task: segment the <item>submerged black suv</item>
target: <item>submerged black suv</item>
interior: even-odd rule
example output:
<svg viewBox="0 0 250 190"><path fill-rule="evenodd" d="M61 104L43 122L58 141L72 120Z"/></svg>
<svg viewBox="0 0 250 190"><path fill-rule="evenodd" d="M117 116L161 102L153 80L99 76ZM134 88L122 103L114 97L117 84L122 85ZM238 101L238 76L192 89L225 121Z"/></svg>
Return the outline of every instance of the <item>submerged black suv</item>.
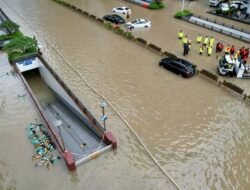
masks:
<svg viewBox="0 0 250 190"><path fill-rule="evenodd" d="M180 74L185 78L188 78L194 75L195 73L195 68L193 64L185 60L177 58L177 59L168 58L164 58L159 62L159 66L162 66L167 69L175 73Z"/></svg>
<svg viewBox="0 0 250 190"><path fill-rule="evenodd" d="M111 22L115 24L124 24L125 22L125 21L121 16L114 14L110 15L106 15L102 18L105 20Z"/></svg>

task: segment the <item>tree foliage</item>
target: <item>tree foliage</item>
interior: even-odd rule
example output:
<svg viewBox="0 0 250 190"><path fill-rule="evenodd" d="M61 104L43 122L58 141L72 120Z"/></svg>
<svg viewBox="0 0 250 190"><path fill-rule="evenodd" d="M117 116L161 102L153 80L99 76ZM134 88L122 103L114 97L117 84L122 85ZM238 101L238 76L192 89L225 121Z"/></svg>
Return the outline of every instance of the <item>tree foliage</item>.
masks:
<svg viewBox="0 0 250 190"><path fill-rule="evenodd" d="M28 51L32 51L32 50L36 49L37 45L37 41L35 39L25 36L21 36L23 37L14 38L10 43L6 45L6 46L2 49L8 53L13 53L15 52L20 53L24 53Z"/></svg>
<svg viewBox="0 0 250 190"><path fill-rule="evenodd" d="M177 18L181 19L182 17L191 16L192 15L191 11L187 10L182 10L184 11L180 11L175 14L175 18Z"/></svg>
<svg viewBox="0 0 250 190"><path fill-rule="evenodd" d="M3 21L0 25L0 29L5 29L11 32L12 33L18 31L19 27L19 25L15 23L10 20L5 20L7 21Z"/></svg>
<svg viewBox="0 0 250 190"><path fill-rule="evenodd" d="M160 9L165 7L163 3L160 1L153 1L155 2L151 2L149 5L149 8L152 9Z"/></svg>

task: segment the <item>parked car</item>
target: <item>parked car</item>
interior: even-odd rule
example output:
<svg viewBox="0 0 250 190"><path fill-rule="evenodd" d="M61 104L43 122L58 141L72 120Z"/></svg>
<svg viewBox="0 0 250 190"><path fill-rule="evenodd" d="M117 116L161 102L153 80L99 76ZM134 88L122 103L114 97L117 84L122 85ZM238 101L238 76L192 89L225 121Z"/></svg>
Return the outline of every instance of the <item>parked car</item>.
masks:
<svg viewBox="0 0 250 190"><path fill-rule="evenodd" d="M220 7L223 13L224 12L225 12L229 10L230 8L229 9L229 4L227 3L222 3L221 2Z"/></svg>
<svg viewBox="0 0 250 190"><path fill-rule="evenodd" d="M110 15L106 15L102 18L105 20L116 24L124 24L125 22L125 21L121 16L114 14Z"/></svg>
<svg viewBox="0 0 250 190"><path fill-rule="evenodd" d="M195 75L196 70L193 64L185 60L181 59L164 58L159 62L159 66L162 66L167 69L175 73L180 74L185 78L188 78L193 76L194 75Z"/></svg>
<svg viewBox="0 0 250 190"><path fill-rule="evenodd" d="M0 41L0 50L7 44L11 41L9 40L3 40L5 41Z"/></svg>
<svg viewBox="0 0 250 190"><path fill-rule="evenodd" d="M245 3L241 1L231 1L230 4L230 8L233 8L242 10L246 10L247 8L247 3Z"/></svg>
<svg viewBox="0 0 250 190"><path fill-rule="evenodd" d="M125 26L130 29L137 28L145 27L146 28L151 27L151 22L145 19L137 19L131 22L126 23L126 24Z"/></svg>
<svg viewBox="0 0 250 190"><path fill-rule="evenodd" d="M127 14L131 14L131 9L130 9L127 7L115 7L117 8L113 8L112 11L114 13Z"/></svg>
<svg viewBox="0 0 250 190"><path fill-rule="evenodd" d="M215 7L221 6L219 5L222 3L228 2L228 0L209 0L209 5Z"/></svg>

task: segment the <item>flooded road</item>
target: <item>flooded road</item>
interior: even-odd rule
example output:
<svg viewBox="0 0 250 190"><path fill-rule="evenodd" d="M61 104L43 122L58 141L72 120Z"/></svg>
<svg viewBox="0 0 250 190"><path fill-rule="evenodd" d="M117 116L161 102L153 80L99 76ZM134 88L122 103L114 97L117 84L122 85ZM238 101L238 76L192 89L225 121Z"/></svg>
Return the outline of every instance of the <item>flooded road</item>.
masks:
<svg viewBox="0 0 250 190"><path fill-rule="evenodd" d="M247 190L249 184L250 168L248 164L250 160L249 147L250 132L249 107L238 98L200 77L196 77L186 80L159 67L158 63L161 57L107 30L103 27L49 0L26 0L21 2L17 0L10 0L7 5L5 1L0 1L0 5L7 15L21 26L21 30L32 36L36 35L41 45L45 56L55 70L93 113L96 117L100 118L100 109L98 104L101 99L100 94L111 104L107 109L108 119L108 129L113 132L118 141L118 150L107 154L80 167L76 173L68 174L63 162L51 171L34 168L31 161L32 149L27 140L24 133L24 126L37 117L29 101L22 104L14 104L16 109L9 105L8 112L0 115L4 129L7 125L14 126L21 132L16 136L11 133L0 133L7 144L8 135L12 135L18 140L22 150L25 154L15 164L12 154L16 155L19 151L15 148L11 152L7 146L0 146L7 155L7 159L2 153L0 159L3 163L1 167L1 175L9 174L8 179L0 181L0 186L11 184L18 189L55 189L55 187L62 189L94 189L101 188L112 189L175 189L169 180L155 164L123 121L126 121L133 128L162 166L182 189L226 189ZM152 30L135 34L144 37L149 41L153 41L166 49L177 50L179 45L174 43L179 28L174 28L170 31L161 31L153 26ZM82 8L101 17L113 7L128 3L124 1L97 1L79 0L73 2ZM129 4L135 14L163 20L162 15L169 18L172 12L162 14L171 8L158 12L150 12L134 5ZM4 91L3 98L8 97L9 93L13 94L12 100L16 100L13 92ZM17 114L17 110L27 110L24 115ZM164 18L164 22L175 23L169 19ZM15 116L16 120L8 121L10 116ZM25 93L23 86L19 84L22 93ZM11 142L11 146L15 147L17 143ZM178 3L168 5L177 7ZM165 32L170 35L164 38ZM161 40L166 38L167 44ZM99 95L92 90L98 90ZM63 59L59 54L68 59ZM151 32L160 36L150 34Z"/></svg>

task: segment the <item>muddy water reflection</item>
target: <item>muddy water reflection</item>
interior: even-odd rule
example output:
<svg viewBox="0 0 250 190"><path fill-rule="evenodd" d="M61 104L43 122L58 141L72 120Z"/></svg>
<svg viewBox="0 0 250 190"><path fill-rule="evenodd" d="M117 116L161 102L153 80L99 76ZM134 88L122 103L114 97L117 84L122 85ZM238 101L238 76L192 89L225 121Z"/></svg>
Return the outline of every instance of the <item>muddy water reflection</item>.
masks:
<svg viewBox="0 0 250 190"><path fill-rule="evenodd" d="M52 61L52 65L72 89L95 114L99 119L99 109L96 103L101 98L88 88L81 77L86 78L89 83L106 97L115 107L143 139L146 144L164 167L183 189L246 189L249 182L249 166L250 156L248 151L250 135L249 126L249 110L244 103L201 78L196 77L189 80L185 80L163 69L158 67L158 62L161 57L147 51L143 48L124 39L114 34L100 26L50 1L23 1L21 5L17 0L11 0L10 4L29 22L33 29L51 42L69 61L71 65L79 72L80 76L73 71L64 60L60 59L53 49L39 37L39 39L44 47L45 55ZM151 161L145 156L145 152L114 112L108 108L110 114L109 127L118 139L120 146L116 154L110 154L103 157L82 167L77 175L72 178L77 187L84 186L91 186L94 190L102 185L106 186L114 181L102 177L106 172L117 180L113 188L121 187L129 189L160 189L168 186L168 182ZM114 5L118 5L116 1L108 2L104 1L96 2L84 0L74 2L88 9L94 10L98 14L108 11ZM22 27L28 31L27 25L12 11L6 7L12 17L20 22ZM147 10L135 7L139 14L143 15ZM93 185L92 175L100 178L97 183ZM91 170L93 175L83 173ZM67 187L73 186L69 183Z"/></svg>

